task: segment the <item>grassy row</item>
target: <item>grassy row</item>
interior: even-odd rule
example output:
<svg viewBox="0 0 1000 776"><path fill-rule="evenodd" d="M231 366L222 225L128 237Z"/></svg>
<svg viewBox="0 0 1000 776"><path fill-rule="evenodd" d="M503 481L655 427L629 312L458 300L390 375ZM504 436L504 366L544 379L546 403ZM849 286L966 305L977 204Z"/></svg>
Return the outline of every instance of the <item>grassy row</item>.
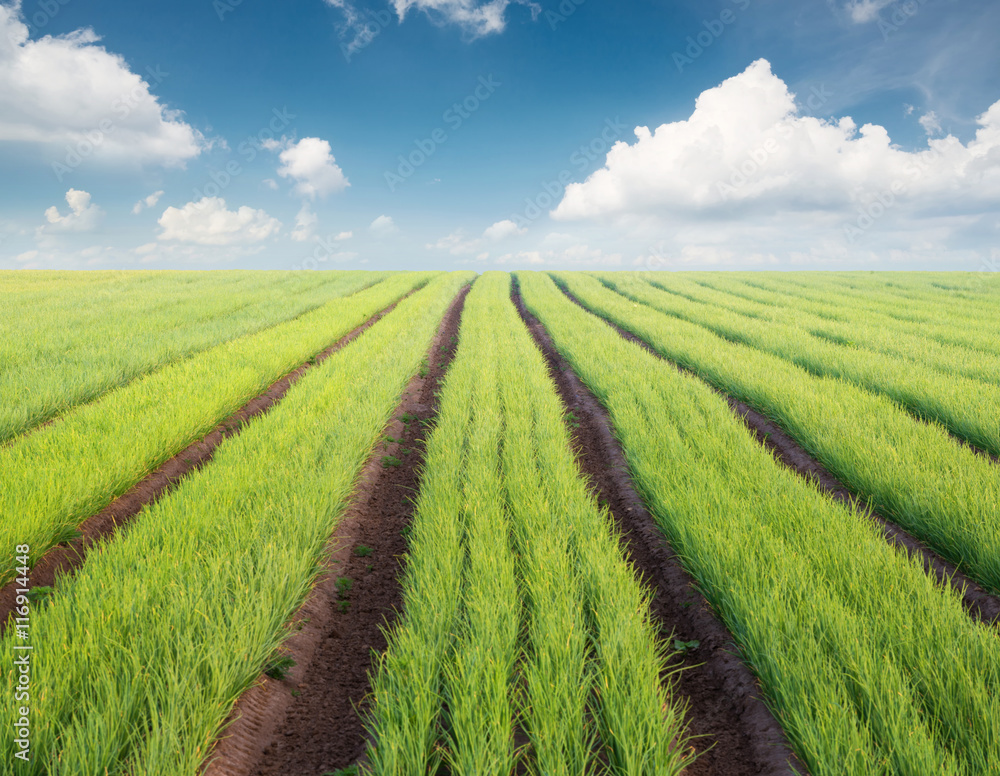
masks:
<svg viewBox="0 0 1000 776"><path fill-rule="evenodd" d="M709 387L619 337L610 327L565 298L547 276L518 272L528 307L547 327L557 347L609 411L635 479L654 516L760 678L766 698L813 776L869 774L983 774L1000 760L1000 642L992 629L971 622L954 592L940 587L924 573L921 563L889 548L874 525L822 495L815 487L777 464Z"/></svg>
<svg viewBox="0 0 1000 776"><path fill-rule="evenodd" d="M108 283L50 284L42 289L11 290L0 299L0 444L14 438L41 423L162 366L230 340L285 322L340 296L350 294L384 279L390 273L222 273L195 280L183 274L128 275Z"/></svg>
<svg viewBox="0 0 1000 776"><path fill-rule="evenodd" d="M799 339L815 336L834 343L904 358L934 369L947 376L958 375L990 383L1000 383L1000 355L979 351L971 351L967 348L940 342L923 334L919 326L898 322L893 326L869 323L862 315L848 322L828 319L800 307L795 300L772 299L769 303L752 301L732 294L714 290L685 277L660 273L646 273L641 276L653 286L698 303L702 303L766 322L786 325L799 329ZM607 273L599 273L598 277L607 278Z"/></svg>
<svg viewBox="0 0 1000 776"><path fill-rule="evenodd" d="M658 312L613 293L591 278L573 275L559 276L586 306L645 340L664 356L692 370L717 387L741 399L773 419L853 491L995 592L1000 590L1000 539L995 528L1000 517L1000 468L960 446L941 429L915 420L890 400L835 379L817 377L773 355L739 344L730 343L694 324Z"/></svg>
<svg viewBox="0 0 1000 776"><path fill-rule="evenodd" d="M0 762L0 773L60 776L197 774L235 700L254 680L285 635L285 624L306 596L326 544L363 465L396 407L409 378L416 373L448 304L472 273L456 273L437 277L359 339L307 374L275 409L219 448L212 464L186 479L172 494L145 511L128 531L90 556L74 578L61 580L50 605L32 612L32 763L23 767L9 757ZM0 749L10 753L15 712L13 703L0 707ZM0 660L13 660L14 639L9 633L0 644ZM6 693L13 691L10 673L4 679Z"/></svg>
<svg viewBox="0 0 1000 776"><path fill-rule="evenodd" d="M1000 386L957 376L949 376L909 360L866 350L855 349L828 341L791 326L741 315L725 309L692 301L656 288L641 280L624 273L605 276L614 287L632 299L661 312L698 324L730 341L742 343L764 352L773 354L818 376L836 378L891 398L922 419L942 424L957 436L995 455L1000 455Z"/></svg>
<svg viewBox="0 0 1000 776"><path fill-rule="evenodd" d="M868 293L846 293L842 286L819 286L821 279L813 275L796 281L766 273L749 275L721 273L700 273L691 277L695 282L757 301L771 302L777 299L779 303L806 310L826 319L851 323L862 321L874 326L883 326L891 330L906 328L919 330L920 336L945 344L993 354L998 352L996 331L983 330L983 324L991 319L980 316L975 323L954 319L949 304L914 303L901 297L891 300L873 300Z"/></svg>
<svg viewBox="0 0 1000 776"><path fill-rule="evenodd" d="M467 301L458 353L446 379L438 423L429 441L425 472L417 505L404 584L405 616L392 634L373 681L371 770L377 774L432 773L438 758L446 758L453 774L510 773L514 765L513 726L518 724L529 737L528 768L536 774L581 774L595 771L601 758L618 774L676 774L684 764L681 714L660 685L665 656L649 621L647 597L622 558L605 513L598 510L576 468L559 400L542 359L509 299L510 276L488 273L476 284ZM519 599L512 601L512 569ZM521 635L514 654L511 637Z"/></svg>
<svg viewBox="0 0 1000 776"><path fill-rule="evenodd" d="M283 375L309 359L431 277L433 272L396 275L355 295L329 303L301 317L252 336L229 342L160 370L106 395L101 401L83 407L0 450L0 467L5 483L0 493L0 585L13 578L13 547L18 544L30 544L32 563L53 546L71 537L80 523L140 481L145 475L201 437Z"/></svg>
<svg viewBox="0 0 1000 776"><path fill-rule="evenodd" d="M991 310L994 315L999 311L995 292L998 288L995 274L982 272L974 273L847 273L821 273L811 276L798 273L787 275L773 274L770 279L808 290L830 291L880 306L889 311L929 322L942 321L961 325L982 320L984 313ZM992 318L988 323L994 325Z"/></svg>

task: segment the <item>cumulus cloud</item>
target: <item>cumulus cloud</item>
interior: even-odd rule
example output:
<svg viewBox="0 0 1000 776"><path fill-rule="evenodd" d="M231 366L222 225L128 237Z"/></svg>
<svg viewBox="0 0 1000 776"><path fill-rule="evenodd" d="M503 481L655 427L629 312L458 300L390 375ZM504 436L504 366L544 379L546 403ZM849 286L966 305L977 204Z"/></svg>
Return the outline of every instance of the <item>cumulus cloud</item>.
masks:
<svg viewBox="0 0 1000 776"><path fill-rule="evenodd" d="M94 230L104 213L102 209L91 203L91 195L87 192L74 189L70 189L64 196L71 210L63 216L57 207L53 206L47 209L44 214L48 223L39 229L47 233L56 232L84 232Z"/></svg>
<svg viewBox="0 0 1000 776"><path fill-rule="evenodd" d="M919 118L919 122L928 136L932 136L941 133L942 129L939 118L935 112L932 111Z"/></svg>
<svg viewBox="0 0 1000 776"><path fill-rule="evenodd" d="M516 236L521 236L527 233L527 228L519 228L515 222L510 219L506 219L495 223L485 229L481 237L477 238L466 237L465 232L460 229L425 246L429 250L435 250L445 252L458 256L465 255L480 254L480 259L484 254L480 253L484 247L491 243L497 243Z"/></svg>
<svg viewBox="0 0 1000 776"><path fill-rule="evenodd" d="M529 0L490 0L486 3L475 0L393 0L393 5L400 19L404 19L410 8L423 11L436 21L459 25L471 37L475 38L504 31L506 25L506 10L512 3L527 6L534 20L542 10L538 4Z"/></svg>
<svg viewBox="0 0 1000 776"><path fill-rule="evenodd" d="M513 265L517 266L534 265L544 265L555 269L562 268L569 269L587 267L619 267L622 263L622 254L618 253L608 254L601 249L582 244L577 244L561 250L539 250L512 252L500 256L495 262L500 265Z"/></svg>
<svg viewBox="0 0 1000 776"><path fill-rule="evenodd" d="M223 246L259 243L278 233L282 224L264 211L244 206L235 211L228 210L224 199L215 197L187 203L183 208L168 207L158 221L162 230L157 239L164 241L175 241L200 245Z"/></svg>
<svg viewBox="0 0 1000 776"><path fill-rule="evenodd" d="M286 140L265 142L264 147L270 150L282 149L279 156L282 166L278 168L278 175L284 178L289 178L295 182L295 193L301 197L313 199L344 190L351 185L341 168L337 165L329 142L316 137L306 137L297 142Z"/></svg>
<svg viewBox="0 0 1000 776"><path fill-rule="evenodd" d="M132 208L132 214L137 215L144 209L153 207L157 204L164 193L164 191L160 190L138 201Z"/></svg>
<svg viewBox="0 0 1000 776"><path fill-rule="evenodd" d="M893 145L885 128L868 123L859 129L850 117L830 121L801 114L785 83L773 74L767 60L757 60L743 72L700 94L690 118L656 128L636 127L636 143L617 142L607 155L605 166L581 183L570 184L552 217L564 220L606 217L637 217L703 214L732 215L738 207L754 207L760 212L805 211L844 212L866 198L891 197L894 204L943 205L973 213L986 211L1000 202L1000 101L979 117L977 135L967 145L952 136L928 139L928 148L910 152Z"/></svg>
<svg viewBox="0 0 1000 776"><path fill-rule="evenodd" d="M847 4L845 8L852 21L856 23L866 23L875 20L878 16L881 10L895 2L897 0L850 0Z"/></svg>
<svg viewBox="0 0 1000 776"><path fill-rule="evenodd" d="M71 171L86 158L121 163L179 165L199 155L209 144L202 135L183 120L180 112L166 108L150 91L150 83L131 69L122 57L98 45L99 37L89 27L65 35L31 40L22 16L20 1L10 5L0 5L0 141L33 144L58 154L59 163ZM152 82L168 76L155 70L147 75Z"/></svg>
<svg viewBox="0 0 1000 776"><path fill-rule="evenodd" d="M398 232L398 228L391 217L386 215L381 215L373 221L369 227L370 232L380 237L390 236Z"/></svg>
<svg viewBox="0 0 1000 776"><path fill-rule="evenodd" d="M292 241L303 242L308 240L313 236L315 224L318 222L318 217L311 209L308 203L304 203L296 217L296 227L291 235Z"/></svg>
<svg viewBox="0 0 1000 776"><path fill-rule="evenodd" d="M484 231L483 237L488 240L499 241L509 237L522 235L527 232L527 228L519 228L515 222L509 219L506 219L495 223Z"/></svg>

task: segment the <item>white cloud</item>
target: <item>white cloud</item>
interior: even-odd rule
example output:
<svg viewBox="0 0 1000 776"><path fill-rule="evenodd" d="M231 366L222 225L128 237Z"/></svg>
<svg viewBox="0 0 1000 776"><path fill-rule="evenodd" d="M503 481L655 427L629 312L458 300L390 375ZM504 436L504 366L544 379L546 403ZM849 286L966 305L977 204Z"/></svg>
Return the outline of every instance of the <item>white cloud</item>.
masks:
<svg viewBox="0 0 1000 776"><path fill-rule="evenodd" d="M875 20L881 10L895 2L897 0L850 0L847 4L845 9L853 22L861 24Z"/></svg>
<svg viewBox="0 0 1000 776"><path fill-rule="evenodd" d="M70 205L70 210L66 215L62 215L57 207L53 206L47 209L44 214L48 223L39 228L39 233L64 232L84 232L94 230L104 213L102 209L91 203L91 195L87 192L74 189L69 189L65 196L66 202Z"/></svg>
<svg viewBox="0 0 1000 776"><path fill-rule="evenodd" d="M398 229L391 217L386 215L381 215L373 221L369 228L370 231L377 236L383 237L392 235L397 233Z"/></svg>
<svg viewBox="0 0 1000 776"><path fill-rule="evenodd" d="M318 196L323 197L331 193L342 191L351 185L342 170L335 162L330 143L319 138L306 137L296 143L288 140L276 141L272 140L264 142L264 147L270 150L283 149L278 157L282 163L277 172L279 176L296 181L295 193L301 197L313 199Z"/></svg>
<svg viewBox="0 0 1000 776"><path fill-rule="evenodd" d="M400 19L404 19L406 14L411 8L423 11L436 21L460 25L470 37L475 38L504 31L506 25L506 11L511 3L527 6L534 20L542 10L538 4L529 0L489 0L483 3L476 0L393 0L393 5Z"/></svg>
<svg viewBox="0 0 1000 776"><path fill-rule="evenodd" d="M303 242L308 240L313 236L315 224L318 222L318 217L310 208L309 203L304 203L296 217L296 227L291 235L292 241Z"/></svg>
<svg viewBox="0 0 1000 776"><path fill-rule="evenodd" d="M477 254L484 255L481 250L489 243L500 242L516 236L521 236L527 233L527 228L519 228L515 222L509 219L505 219L486 228L480 238L466 238L464 231L460 229L425 246L429 250L445 251L456 256Z"/></svg>
<svg viewBox="0 0 1000 776"><path fill-rule="evenodd" d="M527 228L519 228L515 222L509 219L506 219L495 223L484 231L483 236L486 239L496 241L502 240L509 237L522 235L527 232Z"/></svg>
<svg viewBox="0 0 1000 776"><path fill-rule="evenodd" d="M654 131L638 126L634 145L618 141L607 155L605 166L582 183L570 184L552 216L563 220L605 217L665 217L687 213L731 217L738 208L753 206L766 215L786 211L848 212L867 198L892 195L894 204L948 206L970 212L986 212L1000 200L1000 101L980 117L977 136L966 145L951 136L929 139L926 150L907 152L892 144L885 128L867 123L859 129L849 116L832 122L801 114L784 82L772 74L768 61L757 60L742 73L701 94L689 119L662 125Z"/></svg>
<svg viewBox="0 0 1000 776"><path fill-rule="evenodd" d="M165 107L150 91L150 84L131 70L123 58L98 45L99 38L89 27L65 35L31 40L21 12L20 1L10 5L0 5L0 141L34 144L57 153L58 163L71 171L85 159L142 164L179 165L199 155L209 144L199 132L183 121L180 112ZM167 76L153 70L150 81Z"/></svg>
<svg viewBox="0 0 1000 776"><path fill-rule="evenodd" d="M271 190L278 190L279 186L277 182L273 179L264 179L261 183Z"/></svg>
<svg viewBox="0 0 1000 776"><path fill-rule="evenodd" d="M932 111L919 118L919 122L928 136L931 136L942 133L942 129L939 118L935 112Z"/></svg>
<svg viewBox="0 0 1000 776"><path fill-rule="evenodd" d="M158 221L161 231L158 240L170 240L201 245L223 246L261 242L278 233L282 224L264 211L244 206L235 211L228 211L225 200L216 197L188 203L182 208L169 207Z"/></svg>
<svg viewBox="0 0 1000 776"><path fill-rule="evenodd" d="M350 239L354 236L352 231L345 231L338 234L335 238L336 241L342 241Z"/></svg>
<svg viewBox="0 0 1000 776"><path fill-rule="evenodd" d="M142 212L143 209L153 207L157 204L164 193L164 191L160 190L138 201L132 208L132 214L137 215Z"/></svg>
<svg viewBox="0 0 1000 776"><path fill-rule="evenodd" d="M607 254L601 249L582 244L577 244L561 250L544 250L522 251L502 255L495 262L500 265L506 265L510 264L515 266L536 265L543 265L555 268L606 267L616 267L621 265L623 256L619 253Z"/></svg>
<svg viewBox="0 0 1000 776"><path fill-rule="evenodd" d="M481 249L483 241L480 239L467 239L461 229L424 246L429 250L446 251L453 255L470 255L477 252Z"/></svg>

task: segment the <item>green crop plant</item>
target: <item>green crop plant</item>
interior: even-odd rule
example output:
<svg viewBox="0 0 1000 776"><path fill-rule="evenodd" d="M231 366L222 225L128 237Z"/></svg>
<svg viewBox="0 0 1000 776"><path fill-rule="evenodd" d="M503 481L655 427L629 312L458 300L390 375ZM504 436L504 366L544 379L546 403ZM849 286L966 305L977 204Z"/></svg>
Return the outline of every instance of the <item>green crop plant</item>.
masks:
<svg viewBox="0 0 1000 776"><path fill-rule="evenodd" d="M4 368L0 372L0 445L43 423L160 368L231 340L260 332L300 316L339 297L356 292L383 280L391 274L358 272L299 274L280 272L156 273L99 273L99 277L83 279L83 273L58 273L42 287L28 278L7 287L0 296L0 342L4 343Z"/></svg>
<svg viewBox="0 0 1000 776"><path fill-rule="evenodd" d="M1000 593L1000 536L995 529L1000 515L1000 467L962 447L940 427L920 422L888 398L839 380L815 375L775 355L738 343L729 342L701 326L660 312L608 290L595 279L583 276L558 276L586 306L642 338L664 356L688 368L713 385L738 398L773 419L839 479L883 515L905 528L987 587ZM623 290L633 291L628 278L614 282Z"/></svg>
<svg viewBox="0 0 1000 776"><path fill-rule="evenodd" d="M127 773L142 776L199 772L236 699L250 686L293 628L289 627L318 574L324 553L366 460L381 439L453 299L473 273L456 273L437 277L350 344L304 376L270 413L218 448L212 464L184 479L173 492L147 509L129 528L91 554L73 577L61 577L51 605L32 614L32 643L53 645L52 649L38 649L32 667L32 763L16 770L13 757L0 762L0 774L86 776L101 773ZM8 752L17 708L10 704L0 707L0 744ZM10 665L18 642L9 631L0 642L0 659ZM12 693L12 673L4 679L5 692Z"/></svg>
<svg viewBox="0 0 1000 776"><path fill-rule="evenodd" d="M793 327L799 330L798 337L808 339L809 334L849 348L865 350L908 359L920 365L929 367L946 376L957 375L989 383L1000 383L1000 355L941 342L924 332L923 327L882 316L877 325L861 315L847 321L832 320L809 310L807 301L791 298L786 305L776 296L768 303L754 301L713 289L683 277L666 277L652 273L644 273L641 277L653 286L697 303L708 304L740 315ZM603 281L613 285L613 274L594 273Z"/></svg>
<svg viewBox="0 0 1000 776"><path fill-rule="evenodd" d="M614 774L677 774L688 763L682 713L660 681L666 651L649 619L647 594L623 558L606 513L597 506L577 468L561 404L542 357L510 300L510 276L489 272L476 283L467 299L457 354L445 380L437 424L428 442L425 469L414 517L403 584L404 616L393 630L373 680L370 767L374 774L433 772L444 760L452 773L512 773L520 754L531 773L578 774L596 771L603 760ZM513 751L514 724L522 726L530 741L527 751Z"/></svg>
<svg viewBox="0 0 1000 776"><path fill-rule="evenodd" d="M871 351L847 348L792 326L742 315L660 290L641 280L623 275L605 277L629 298L664 313L704 327L729 341L741 343L799 366L816 376L834 378L886 396L905 407L919 418L942 424L957 436L995 455L1000 455L1000 386L956 375L946 375L935 369L907 359Z"/></svg>
<svg viewBox="0 0 1000 776"><path fill-rule="evenodd" d="M682 373L636 344L623 340L610 326L565 298L548 276L518 272L527 307L549 331L557 348L607 409L634 478L655 519L761 681L764 695L812 776L852 776L856 774L984 774L1000 759L1000 699L995 692L1000 645L996 632L969 619L957 592L926 575L921 560L889 547L878 527L776 462L731 411L727 403L699 379Z"/></svg>
<svg viewBox="0 0 1000 776"><path fill-rule="evenodd" d="M210 432L219 423L311 355L321 351L413 289L426 283L435 273L397 274L366 290L318 308L305 315L258 334L229 342L157 371L71 413L0 450L0 469L4 474L4 487L0 491L0 585L13 579L12 548L18 544L30 544L32 564L50 548L66 540L84 520L102 509L165 461Z"/></svg>

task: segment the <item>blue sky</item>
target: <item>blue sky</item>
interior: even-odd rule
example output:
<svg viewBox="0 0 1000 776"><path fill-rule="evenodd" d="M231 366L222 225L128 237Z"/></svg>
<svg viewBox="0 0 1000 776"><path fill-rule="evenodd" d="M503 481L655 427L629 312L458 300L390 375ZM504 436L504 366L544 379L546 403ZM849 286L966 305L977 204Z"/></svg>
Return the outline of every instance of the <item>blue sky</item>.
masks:
<svg viewBox="0 0 1000 776"><path fill-rule="evenodd" d="M132 2L121 0L0 0L0 268L350 268L977 269L994 267L1000 258L1000 5L983 0L719 0L708 2L401 0L188 0Z"/></svg>

